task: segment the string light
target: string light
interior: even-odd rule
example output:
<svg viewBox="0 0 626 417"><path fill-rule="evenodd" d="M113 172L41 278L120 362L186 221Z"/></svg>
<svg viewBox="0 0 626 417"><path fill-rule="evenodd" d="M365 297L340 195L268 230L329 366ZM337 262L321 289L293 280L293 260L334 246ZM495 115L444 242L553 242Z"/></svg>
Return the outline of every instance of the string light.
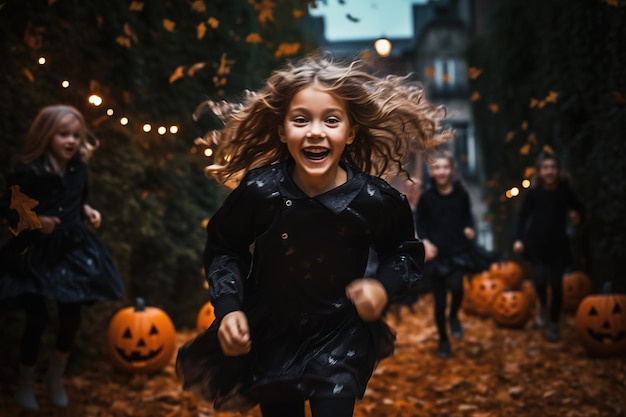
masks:
<svg viewBox="0 0 626 417"><path fill-rule="evenodd" d="M170 126L170 133L175 134L179 131L179 130L178 126Z"/></svg>
<svg viewBox="0 0 626 417"><path fill-rule="evenodd" d="M90 103L97 107L101 105L103 101L102 97L99 96L95 94L93 94L89 96L88 101Z"/></svg>
<svg viewBox="0 0 626 417"><path fill-rule="evenodd" d="M63 82L62 80L61 86L64 88L68 88L70 86L70 82L68 80L64 80Z"/></svg>
<svg viewBox="0 0 626 417"><path fill-rule="evenodd" d="M207 157L211 157L213 154L213 150L210 148L206 148L204 152L204 155Z"/></svg>
<svg viewBox="0 0 626 417"><path fill-rule="evenodd" d="M146 132L146 133L151 131L152 130L152 126L149 124L147 123L143 125L143 131Z"/></svg>
<svg viewBox="0 0 626 417"><path fill-rule="evenodd" d="M524 179L521 184L522 184L522 187L526 189L530 187L531 183L530 180L526 179Z"/></svg>
<svg viewBox="0 0 626 417"><path fill-rule="evenodd" d="M112 108L108 108L110 109L107 109L106 113L108 116L112 116L114 114L114 110Z"/></svg>
<svg viewBox="0 0 626 417"><path fill-rule="evenodd" d="M46 63L46 59L45 57L41 57L38 59L38 63L41 65L44 65Z"/></svg>
<svg viewBox="0 0 626 417"><path fill-rule="evenodd" d="M511 190L510 189L505 192L506 197L510 199L511 198L513 197Z"/></svg>
<svg viewBox="0 0 626 417"><path fill-rule="evenodd" d="M515 187L512 187L510 191L511 191L511 195L514 197L518 196L520 192L519 188Z"/></svg>
<svg viewBox="0 0 626 417"><path fill-rule="evenodd" d="M160 126L157 130L157 131L160 135L164 135L167 131L167 130L164 126Z"/></svg>
<svg viewBox="0 0 626 417"><path fill-rule="evenodd" d="M122 117L120 120L120 124L126 126L124 125L128 125L129 121L130 120L126 117Z"/></svg>

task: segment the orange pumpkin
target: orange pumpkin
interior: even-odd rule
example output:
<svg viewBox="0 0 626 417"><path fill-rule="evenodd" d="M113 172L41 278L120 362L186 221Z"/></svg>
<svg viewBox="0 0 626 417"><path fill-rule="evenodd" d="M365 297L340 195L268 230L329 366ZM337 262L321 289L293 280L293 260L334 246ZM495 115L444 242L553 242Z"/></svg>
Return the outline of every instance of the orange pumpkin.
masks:
<svg viewBox="0 0 626 417"><path fill-rule="evenodd" d="M519 289L523 280L523 275L521 267L518 263L510 260L495 262L490 265L489 272L493 278L500 279L504 282L507 287L513 289Z"/></svg>
<svg viewBox="0 0 626 417"><path fill-rule="evenodd" d="M215 319L214 307L211 302L206 302L203 306L198 313L196 321L196 328L199 333L205 330L212 324Z"/></svg>
<svg viewBox="0 0 626 417"><path fill-rule="evenodd" d="M590 356L614 356L626 354L626 294L594 294L584 298L578 307L574 323L579 340Z"/></svg>
<svg viewBox="0 0 626 417"><path fill-rule="evenodd" d="M505 290L505 283L500 279L494 278L487 274L476 276L475 278L477 281L473 288L472 294L475 304L474 306L476 314L483 316L487 316L491 314L491 307L494 300L501 292Z"/></svg>
<svg viewBox="0 0 626 417"><path fill-rule="evenodd" d="M575 271L564 274L563 279L563 299L562 310L566 312L576 312L579 304L584 297L591 294L593 285L590 277L585 272L579 271Z"/></svg>
<svg viewBox="0 0 626 417"><path fill-rule="evenodd" d="M492 317L496 323L502 326L514 328L519 328L524 326L528 320L531 314L531 305L528 297L522 290L505 290L496 296L492 305Z"/></svg>
<svg viewBox="0 0 626 417"><path fill-rule="evenodd" d="M109 324L107 339L107 354L113 366L117 369L128 372L157 372L169 364L177 348L175 327L167 314L159 308L146 306L143 298L137 298L134 306L121 309L114 315Z"/></svg>
<svg viewBox="0 0 626 417"><path fill-rule="evenodd" d="M488 276L488 272L484 272L477 274L465 274L463 280L463 298L462 302L461 307L465 313L472 314L477 314L475 305L476 303L474 295L475 288L479 283L482 277Z"/></svg>
<svg viewBox="0 0 626 417"><path fill-rule="evenodd" d="M538 299L535 287L532 281L528 280L523 280L520 290L523 292L528 300L530 306L531 312L537 308Z"/></svg>

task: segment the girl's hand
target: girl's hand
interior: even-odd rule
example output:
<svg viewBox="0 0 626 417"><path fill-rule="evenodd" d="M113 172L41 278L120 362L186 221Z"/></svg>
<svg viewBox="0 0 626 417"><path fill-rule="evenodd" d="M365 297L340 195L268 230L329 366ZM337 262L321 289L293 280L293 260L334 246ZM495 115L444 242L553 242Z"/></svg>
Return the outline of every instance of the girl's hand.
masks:
<svg viewBox="0 0 626 417"><path fill-rule="evenodd" d="M224 316L218 328L218 339L223 352L227 356L237 356L246 354L250 352L251 343L247 318L243 311L234 311Z"/></svg>
<svg viewBox="0 0 626 417"><path fill-rule="evenodd" d="M388 297L386 291L381 282L375 279L367 278L363 278L352 281L346 288L346 296L355 306L358 314L361 319L367 322L379 319L388 301Z"/></svg>
<svg viewBox="0 0 626 417"><path fill-rule="evenodd" d="M467 227L464 230L464 234L467 240L473 240L475 237L475 232L473 228Z"/></svg>
<svg viewBox="0 0 626 417"><path fill-rule="evenodd" d="M438 253L438 249L433 243L426 239L423 240L423 241L425 252L425 261L429 261L435 258L437 258L436 257Z"/></svg>
<svg viewBox="0 0 626 417"><path fill-rule="evenodd" d="M513 250L514 252L519 254L523 253L524 250L524 246L522 242L522 241L517 240L519 241L515 241L513 245Z"/></svg>
<svg viewBox="0 0 626 417"><path fill-rule="evenodd" d="M572 211L569 211L569 220L572 226L577 226L580 224L581 220L581 218L580 213L574 210L570 210Z"/></svg>
<svg viewBox="0 0 626 417"><path fill-rule="evenodd" d="M101 215L99 211L93 208L90 205L86 204L83 207L84 213L86 217L92 226L96 229L100 227L101 223Z"/></svg>
<svg viewBox="0 0 626 417"><path fill-rule="evenodd" d="M56 226L57 225L61 223L60 219L58 217L52 216L38 216L38 218L40 222L42 227L41 229L41 233L46 234L50 234L55 230Z"/></svg>

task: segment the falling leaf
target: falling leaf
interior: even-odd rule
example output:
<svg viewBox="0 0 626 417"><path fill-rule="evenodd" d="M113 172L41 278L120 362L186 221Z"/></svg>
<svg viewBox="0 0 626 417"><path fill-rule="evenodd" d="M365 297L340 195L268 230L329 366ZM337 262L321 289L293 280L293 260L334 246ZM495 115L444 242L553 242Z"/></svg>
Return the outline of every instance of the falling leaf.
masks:
<svg viewBox="0 0 626 417"><path fill-rule="evenodd" d="M124 36L121 35L116 38L116 43L117 43L121 46L123 46L127 48L130 48L131 46L131 39L125 36Z"/></svg>
<svg viewBox="0 0 626 417"><path fill-rule="evenodd" d="M371 60L373 57L373 55L371 51L367 49L366 49L362 51L361 56L364 60Z"/></svg>
<svg viewBox="0 0 626 417"><path fill-rule="evenodd" d="M137 1L132 1L129 7L129 11L136 11L138 12L143 10L144 4L143 2Z"/></svg>
<svg viewBox="0 0 626 417"><path fill-rule="evenodd" d="M207 22L212 29L214 30L218 28L220 23L219 20L214 17L210 17L207 21Z"/></svg>
<svg viewBox="0 0 626 417"><path fill-rule="evenodd" d="M172 74L170 75L169 82L172 83L178 79L183 77L184 75L183 66L178 66Z"/></svg>
<svg viewBox="0 0 626 417"><path fill-rule="evenodd" d="M237 61L233 60L228 60L227 58L227 54L223 53L220 58L220 63L218 68L216 72L217 72L218 75L226 75L230 73L230 69L232 65Z"/></svg>
<svg viewBox="0 0 626 417"><path fill-rule="evenodd" d="M558 93L551 90L548 95L545 99L545 102L548 103L557 103Z"/></svg>
<svg viewBox="0 0 626 417"><path fill-rule="evenodd" d="M193 0L190 6L191 10L201 13L205 12L206 10L206 6L203 0Z"/></svg>
<svg viewBox="0 0 626 417"><path fill-rule="evenodd" d="M534 175L535 171L535 167L529 166L531 167L526 167L524 171L524 178L530 178Z"/></svg>
<svg viewBox="0 0 626 417"><path fill-rule="evenodd" d="M360 21L360 18L355 17L348 13L347 12L346 17L347 19L352 22L357 23Z"/></svg>
<svg viewBox="0 0 626 417"><path fill-rule="evenodd" d="M471 96L470 99L471 102L475 102L479 100L481 96L480 97L480 93L478 91L474 91Z"/></svg>
<svg viewBox="0 0 626 417"><path fill-rule="evenodd" d="M205 67L207 63L203 62L199 62L191 66L187 71L187 75L190 76L194 76L197 71Z"/></svg>
<svg viewBox="0 0 626 417"><path fill-rule="evenodd" d="M425 70L425 74L430 77L431 77L435 75L435 69L431 67L427 67Z"/></svg>
<svg viewBox="0 0 626 417"><path fill-rule="evenodd" d="M491 112L496 113L499 111L499 106L496 104L490 104L488 107Z"/></svg>
<svg viewBox="0 0 626 417"><path fill-rule="evenodd" d="M206 31L206 26L203 21L197 26L197 39L203 39L205 35Z"/></svg>
<svg viewBox="0 0 626 417"><path fill-rule="evenodd" d="M27 68L24 68L22 71L22 73L30 80L28 81L34 82L34 76L31 71Z"/></svg>
<svg viewBox="0 0 626 417"><path fill-rule="evenodd" d="M305 12L303 10L299 9L295 9L292 11L292 15L295 19L299 19L302 18L305 14Z"/></svg>
<svg viewBox="0 0 626 417"><path fill-rule="evenodd" d="M480 76L482 74L483 70L475 67L470 66L467 70L469 78L472 80L474 80Z"/></svg>
<svg viewBox="0 0 626 417"><path fill-rule="evenodd" d="M549 154L554 155L555 153L553 149L553 148L548 145L544 145L543 147L543 151Z"/></svg>
<svg viewBox="0 0 626 417"><path fill-rule="evenodd" d="M530 100L530 104L529 107L532 108L537 107L539 101L535 98L531 98Z"/></svg>
<svg viewBox="0 0 626 417"><path fill-rule="evenodd" d="M543 100L542 100L537 103L537 107L541 109L541 108L545 107L546 102Z"/></svg>
<svg viewBox="0 0 626 417"><path fill-rule="evenodd" d="M527 142L532 145L536 145L537 143L537 137L535 133L533 132L534 133L530 133L527 138Z"/></svg>
<svg viewBox="0 0 626 417"><path fill-rule="evenodd" d="M299 50L301 45L299 44L301 43L288 43L284 42L279 45L278 49L274 52L275 57L287 56L296 54Z"/></svg>
<svg viewBox="0 0 626 417"><path fill-rule="evenodd" d="M527 155L530 153L530 149L531 147L529 143L525 144L521 147L519 152L520 152L521 155Z"/></svg>
<svg viewBox="0 0 626 417"><path fill-rule="evenodd" d="M256 3L255 0L249 0L249 2L258 12L258 19L261 24L265 24L269 21L273 21L274 19L273 10L276 6L276 4L270 0L262 0L261 3Z"/></svg>
<svg viewBox="0 0 626 417"><path fill-rule="evenodd" d="M248 34L245 40L246 43L253 44L257 44L262 42L262 40L261 36L257 33L252 33Z"/></svg>
<svg viewBox="0 0 626 417"><path fill-rule="evenodd" d="M442 80L444 83L448 83L450 81L450 77L449 74L445 73L443 74L442 75Z"/></svg>
<svg viewBox="0 0 626 417"><path fill-rule="evenodd" d="M528 123L527 121L523 121L521 124L521 129L525 131L526 130L528 129Z"/></svg>
<svg viewBox="0 0 626 417"><path fill-rule="evenodd" d="M137 37L135 32L128 23L125 23L123 27L123 28L125 35L132 39L135 43L138 41Z"/></svg>
<svg viewBox="0 0 626 417"><path fill-rule="evenodd" d="M34 230L41 229L42 226L37 215L32 209L38 205L38 201L29 197L25 194L21 192L19 184L10 186L11 192L10 208L14 210L18 213L19 219L17 226L14 228L9 227L9 230L16 236L20 234L23 230Z"/></svg>
<svg viewBox="0 0 626 417"><path fill-rule="evenodd" d="M509 131L506 136L505 139L505 143L507 143L513 140L515 135L516 134L512 131Z"/></svg>
<svg viewBox="0 0 626 417"><path fill-rule="evenodd" d="M28 22L25 29L24 38L24 42L32 49L36 50L40 49L43 43L43 35L46 29L42 26L34 26L29 22Z"/></svg>
<svg viewBox="0 0 626 417"><path fill-rule="evenodd" d="M167 31L171 32L174 30L176 23L169 19L163 19L163 26Z"/></svg>
<svg viewBox="0 0 626 417"><path fill-rule="evenodd" d="M145 201L149 196L149 192L147 190L143 190L145 191L142 191L140 198Z"/></svg>

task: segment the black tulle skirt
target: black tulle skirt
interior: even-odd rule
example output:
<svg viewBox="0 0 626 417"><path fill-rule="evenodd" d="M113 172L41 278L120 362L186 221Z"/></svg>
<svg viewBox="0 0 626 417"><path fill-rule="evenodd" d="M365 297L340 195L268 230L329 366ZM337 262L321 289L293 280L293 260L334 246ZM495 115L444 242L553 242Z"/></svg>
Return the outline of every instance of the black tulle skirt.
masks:
<svg viewBox="0 0 626 417"><path fill-rule="evenodd" d="M260 306L244 309L248 318L252 338L251 353L229 358L222 353L217 337L217 323L180 348L177 359L177 371L184 381L184 388L194 392L205 400L213 403L216 410L244 412L262 401L308 398L348 397L359 398L363 396L368 381L378 361L392 354L396 335L382 320L366 323L359 318L353 305L346 300L331 314L306 314L302 313L276 314L261 312L267 308Z"/></svg>
<svg viewBox="0 0 626 417"><path fill-rule="evenodd" d="M6 305L16 305L15 300L22 294L38 294L50 299L65 302L93 303L93 302L119 299L123 291L122 279L109 253L100 240L81 223L75 223L59 225L53 234L47 235L37 233L25 244L16 238L3 247L0 253L0 301Z"/></svg>

